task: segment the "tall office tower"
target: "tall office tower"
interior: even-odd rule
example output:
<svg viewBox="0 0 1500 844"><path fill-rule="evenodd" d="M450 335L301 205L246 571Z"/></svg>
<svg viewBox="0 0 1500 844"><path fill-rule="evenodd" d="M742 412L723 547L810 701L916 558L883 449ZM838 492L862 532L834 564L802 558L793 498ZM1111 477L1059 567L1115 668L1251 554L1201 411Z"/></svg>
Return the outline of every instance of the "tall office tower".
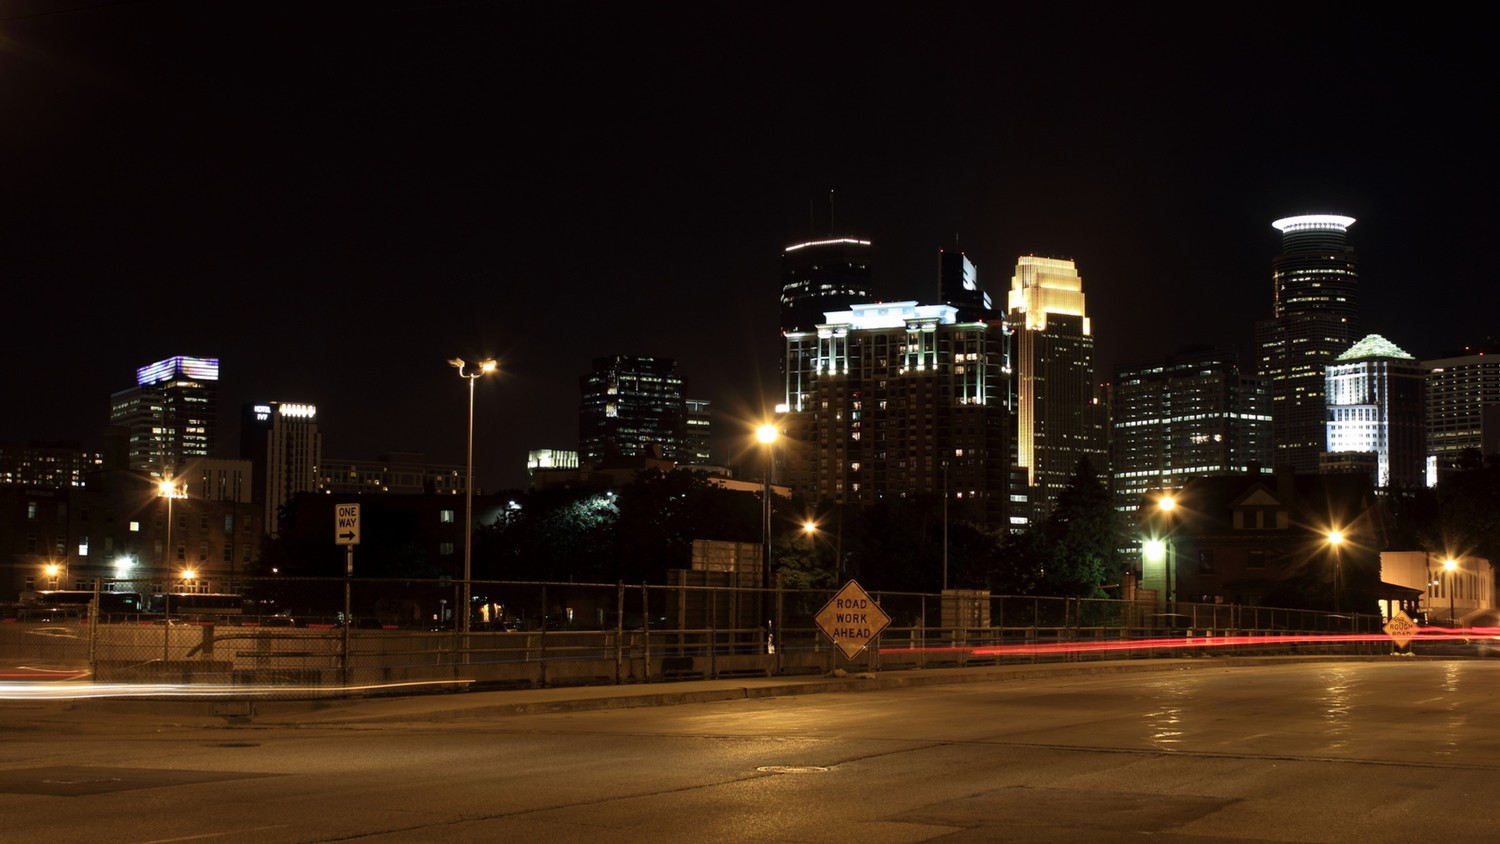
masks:
<svg viewBox="0 0 1500 844"><path fill-rule="evenodd" d="M138 368L136 386L114 393L111 398L110 423L128 429L128 467L160 479L170 478L192 458L211 456L216 444L217 422L217 384L219 377L218 359L177 356Z"/></svg>
<svg viewBox="0 0 1500 844"><path fill-rule="evenodd" d="M1347 231L1355 219L1336 215L1304 215L1277 220L1271 225L1282 232L1283 253L1273 260L1273 316L1256 324L1257 372L1266 379L1272 401L1274 464L1303 472L1315 472L1326 446L1325 367L1357 339L1358 281L1356 254L1346 244Z"/></svg>
<svg viewBox="0 0 1500 844"><path fill-rule="evenodd" d="M618 456L650 456L659 451L659 457L684 464L694 463L694 455L688 432L688 413L683 380L676 372L676 363L671 359L625 355L595 358L592 372L580 378L582 397L579 414L579 450L582 463L597 464L604 458Z"/></svg>
<svg viewBox="0 0 1500 844"><path fill-rule="evenodd" d="M815 330L826 312L846 310L853 305L870 301L871 284L871 246L870 241L841 237L790 245L784 249L782 260L781 325L784 333Z"/></svg>
<svg viewBox="0 0 1500 844"><path fill-rule="evenodd" d="M1270 473L1271 421L1268 396L1261 379L1242 370L1235 353L1209 349L1186 350L1167 359L1116 367L1113 385L1111 463L1116 511L1138 513L1144 496L1154 492L1180 489L1190 478L1261 471Z"/></svg>
<svg viewBox="0 0 1500 844"><path fill-rule="evenodd" d="M278 536L280 525L280 509L298 493L319 491L322 456L322 442L316 419L316 407L310 404L269 401L244 405L241 419L241 457L251 462L253 480L252 501L263 508L263 516L269 536Z"/></svg>
<svg viewBox="0 0 1500 844"><path fill-rule="evenodd" d="M922 305L906 302L855 305L850 310L829 312L809 340L801 333L786 334L787 348L811 344L810 364L796 376L799 387L782 420L787 437L776 445L786 463L788 484L808 499L868 505L880 499L947 492L959 518L1007 526L1010 457L1009 440L1007 330L1002 320L960 322L952 305Z"/></svg>
<svg viewBox="0 0 1500 844"><path fill-rule="evenodd" d="M685 416L686 434L685 451L692 458L684 461L693 465L706 466L712 463L712 423L708 399L685 399Z"/></svg>
<svg viewBox="0 0 1500 844"><path fill-rule="evenodd" d="M1427 373L1426 421L1428 454L1434 457L1437 469L1458 468L1465 451L1481 456L1500 453L1500 343L1484 347L1468 347L1422 363Z"/></svg>
<svg viewBox="0 0 1500 844"><path fill-rule="evenodd" d="M1424 399L1425 371L1412 356L1376 333L1364 337L1326 366L1327 443L1320 467L1323 472L1372 467L1372 481L1377 488L1415 488L1425 483L1426 449Z"/></svg>
<svg viewBox="0 0 1500 844"><path fill-rule="evenodd" d="M976 267L965 254L955 248L953 251L939 249L939 290L942 303L952 305L957 308L961 319L999 318L999 314L995 313L990 295L979 287Z"/></svg>
<svg viewBox="0 0 1500 844"><path fill-rule="evenodd" d="M1033 520L1044 519L1083 456L1101 476L1108 474L1106 421L1108 408L1099 396L1093 365L1094 342L1081 281L1073 261L1024 256L1019 259L1008 296L1008 319L1016 337L1016 386L1017 464L1026 470Z"/></svg>

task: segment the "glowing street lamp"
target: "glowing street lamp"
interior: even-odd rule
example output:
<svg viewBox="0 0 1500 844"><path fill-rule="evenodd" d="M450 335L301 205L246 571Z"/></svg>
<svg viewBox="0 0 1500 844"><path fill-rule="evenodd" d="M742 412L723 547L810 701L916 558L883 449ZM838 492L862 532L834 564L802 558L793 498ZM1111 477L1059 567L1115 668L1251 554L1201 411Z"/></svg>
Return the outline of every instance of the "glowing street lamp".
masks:
<svg viewBox="0 0 1500 844"><path fill-rule="evenodd" d="M1172 516L1178 506L1175 497L1167 491L1155 499L1155 517L1148 511L1145 518L1151 526L1151 534L1142 545L1143 579L1145 575L1145 564L1149 563L1161 572L1164 592L1162 603L1168 613L1175 613L1177 585L1171 538L1172 530Z"/></svg>
<svg viewBox="0 0 1500 844"><path fill-rule="evenodd" d="M1345 542L1346 538L1343 532L1337 529L1332 529L1326 533L1326 540L1333 552L1335 568L1334 589L1334 610L1336 614L1341 611L1341 560L1340 547Z"/></svg>
<svg viewBox="0 0 1500 844"><path fill-rule="evenodd" d="M773 465L773 450L780 433L776 426L766 422L757 428L755 434L757 441L763 445L765 454L762 483L762 613L767 632L767 644L770 648L772 632L769 616L769 591L771 587L771 547L770 543L771 527L771 476Z"/></svg>
<svg viewBox="0 0 1500 844"><path fill-rule="evenodd" d="M173 480L167 479L160 482L158 486L159 496L165 499L167 503L167 521L165 535L165 545L162 562L163 572L169 571L174 553L172 546L173 514L173 501L178 498L186 497L185 491L180 490Z"/></svg>
<svg viewBox="0 0 1500 844"><path fill-rule="evenodd" d="M477 362L472 371L465 372L468 362L459 357L447 362L457 370L460 377L468 380L469 394L467 447L465 489L465 525L462 598L463 606L459 631L469 633L470 625L469 613L471 597L472 535L473 444L474 422L475 382L481 376L495 371L499 363L492 358Z"/></svg>
<svg viewBox="0 0 1500 844"><path fill-rule="evenodd" d="M62 573L62 566L56 563L49 563L44 566L44 572L46 576L50 581L50 588L54 590L58 588L58 580Z"/></svg>
<svg viewBox="0 0 1500 844"><path fill-rule="evenodd" d="M1450 600L1450 626L1456 628L1456 615L1454 603L1454 581L1458 565L1457 561L1449 556L1443 563L1444 570L1448 573L1448 578L1447 589Z"/></svg>

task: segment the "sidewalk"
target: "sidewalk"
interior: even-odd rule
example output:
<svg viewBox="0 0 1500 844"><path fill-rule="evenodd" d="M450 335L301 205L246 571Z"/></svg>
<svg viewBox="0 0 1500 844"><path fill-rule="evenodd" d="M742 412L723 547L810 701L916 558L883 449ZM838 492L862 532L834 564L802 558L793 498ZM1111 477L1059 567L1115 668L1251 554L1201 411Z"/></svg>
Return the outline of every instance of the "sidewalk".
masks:
<svg viewBox="0 0 1500 844"><path fill-rule="evenodd" d="M367 691L355 696L330 696L293 700L230 695L207 698L184 695L119 698L0 700L0 719L8 724L78 722L97 723L117 718L140 723L211 726L234 724L324 726L437 721L452 719L652 707L798 695L875 691L935 685L1169 671L1227 669L1235 667L1337 660L1384 661L1388 656L1309 656L1175 658L1053 663L855 673L841 676L764 677L637 684L395 694Z"/></svg>

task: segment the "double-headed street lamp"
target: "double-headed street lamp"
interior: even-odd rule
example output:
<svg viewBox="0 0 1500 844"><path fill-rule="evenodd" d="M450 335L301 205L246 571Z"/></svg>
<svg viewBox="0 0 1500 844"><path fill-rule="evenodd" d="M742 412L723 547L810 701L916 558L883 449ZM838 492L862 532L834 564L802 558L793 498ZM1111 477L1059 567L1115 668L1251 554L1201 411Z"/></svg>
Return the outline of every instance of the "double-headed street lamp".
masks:
<svg viewBox="0 0 1500 844"><path fill-rule="evenodd" d="M473 370L465 372L468 362L461 358L449 359L449 364L458 370L459 376L467 380L469 392L467 446L465 488L465 528L463 566L462 609L460 631L466 633L470 631L471 575L473 461L475 381L483 375L495 371L499 363L493 359L478 361Z"/></svg>

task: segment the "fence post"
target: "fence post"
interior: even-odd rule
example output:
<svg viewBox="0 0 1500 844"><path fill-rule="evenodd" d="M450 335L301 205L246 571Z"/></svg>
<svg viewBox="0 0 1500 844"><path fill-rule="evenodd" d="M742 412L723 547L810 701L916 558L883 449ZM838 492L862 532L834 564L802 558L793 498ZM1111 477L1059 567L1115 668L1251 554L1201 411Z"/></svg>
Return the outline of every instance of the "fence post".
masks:
<svg viewBox="0 0 1500 844"><path fill-rule="evenodd" d="M98 613L101 601L101 579L96 577L93 586L93 599L88 610L88 639L90 680L98 683L97 661Z"/></svg>
<svg viewBox="0 0 1500 844"><path fill-rule="evenodd" d="M776 675L782 674L782 654L787 646L787 637L785 625L784 610L783 572L777 571L775 575L775 629L780 638L779 646L775 650L772 667Z"/></svg>
<svg viewBox="0 0 1500 844"><path fill-rule="evenodd" d="M617 620L615 642L615 681L617 685L622 683L623 659L624 621L624 587L622 581L617 581Z"/></svg>
<svg viewBox="0 0 1500 844"><path fill-rule="evenodd" d="M643 620L642 629L643 673L644 681L650 684L652 675L651 668L651 661L649 599L647 584L643 581L641 585L642 613Z"/></svg>
<svg viewBox="0 0 1500 844"><path fill-rule="evenodd" d="M710 663L708 676L713 679L717 679L716 643L717 639L717 593L714 587L706 587L709 606L709 629L708 650ZM733 641L733 634L730 639Z"/></svg>
<svg viewBox="0 0 1500 844"><path fill-rule="evenodd" d="M926 593L921 596L919 605L918 634L918 663L919 667L925 668L928 643L927 638L926 613ZM940 617L940 625L942 620Z"/></svg>

